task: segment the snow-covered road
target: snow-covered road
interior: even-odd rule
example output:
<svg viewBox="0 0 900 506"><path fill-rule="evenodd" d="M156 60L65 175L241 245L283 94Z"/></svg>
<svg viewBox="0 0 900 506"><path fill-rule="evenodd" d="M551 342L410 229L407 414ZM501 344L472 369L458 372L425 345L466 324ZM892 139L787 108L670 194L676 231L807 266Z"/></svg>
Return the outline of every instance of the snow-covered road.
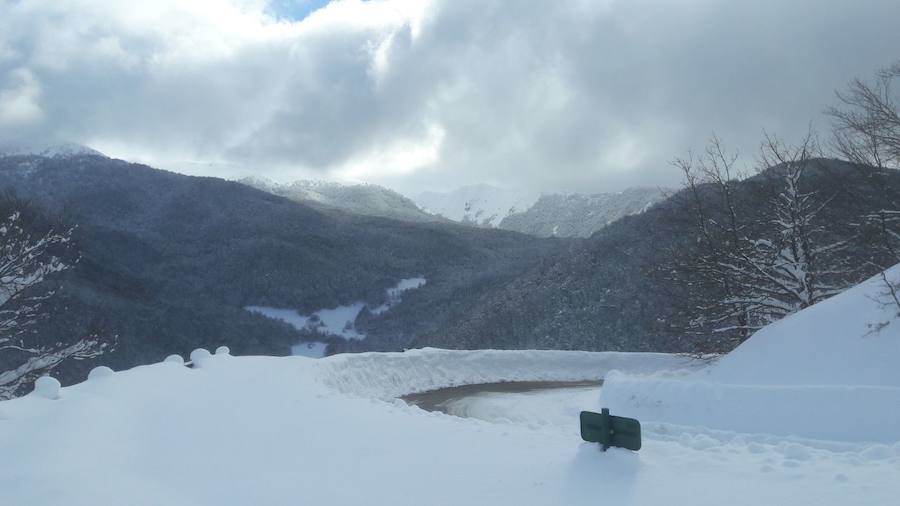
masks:
<svg viewBox="0 0 900 506"><path fill-rule="evenodd" d="M500 423L512 423L533 427L557 427L567 432L578 434L579 412L595 404L600 392L599 381L564 382L554 381L539 382L515 382L480 384L446 388L402 397L404 401L427 411L436 411L460 417Z"/></svg>

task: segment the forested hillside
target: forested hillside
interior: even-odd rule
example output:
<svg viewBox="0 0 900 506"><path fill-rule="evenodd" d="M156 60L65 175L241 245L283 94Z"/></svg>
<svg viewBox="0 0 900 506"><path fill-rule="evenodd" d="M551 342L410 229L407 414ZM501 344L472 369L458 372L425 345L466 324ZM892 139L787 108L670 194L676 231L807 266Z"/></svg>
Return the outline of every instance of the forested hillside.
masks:
<svg viewBox="0 0 900 506"><path fill-rule="evenodd" d="M502 229L511 230L543 237L588 237L598 230L625 216L642 212L665 197L665 192L655 188L629 188L621 192L593 194L554 194L542 195L537 202L526 210L507 215L497 226Z"/></svg>
<svg viewBox="0 0 900 506"><path fill-rule="evenodd" d="M415 295L434 317L451 310L460 292L474 296L499 282L511 279L566 244L559 240L540 240L510 232L477 229L451 224L419 224L316 210L281 197L221 179L184 176L94 155L60 157L16 156L0 158L0 189L21 197L50 218L57 217L74 227L73 244L81 260L72 268L46 280L62 287L45 306L50 316L35 329L47 339L65 341L90 332L119 337L116 350L101 360L116 368L158 360L172 352L185 353L199 346L229 345L237 353L285 354L299 338L295 328L243 310L246 305L263 305L309 311L360 300L381 304L386 289L406 277L425 276L429 283ZM78 369L91 366L73 360L67 367ZM397 349L405 343L394 341L389 344Z"/></svg>
<svg viewBox="0 0 900 506"><path fill-rule="evenodd" d="M366 184L345 184L323 181L300 180L285 184L280 184L260 178L244 178L237 182L317 208L325 210L337 210L362 215L417 222L449 221L440 217L424 212L411 200L396 192L378 185Z"/></svg>
<svg viewBox="0 0 900 506"><path fill-rule="evenodd" d="M304 314L361 300L375 307L384 302L385 290L404 278L423 276L426 286L409 292L389 312L362 311L355 326L369 338L348 342L332 339L331 351L396 350L419 345L458 348L550 348L600 350L696 351L716 331L696 326L698 312L705 314L723 295L720 288L683 272L703 248L695 210L698 195L712 220L726 221L720 190L713 184L700 185L695 194L686 189L640 213L617 220L586 240L540 239L511 232L442 223L413 223L318 210L222 179L188 177L90 154L61 157L15 156L0 158L0 185L44 215L44 223L58 216L65 226L76 226L71 249L81 257L77 264L47 281L61 287L48 308L51 315L36 328L47 340L64 341L90 335L117 337L117 348L102 361L122 367L200 346L230 345L236 353L284 354L302 337L295 328L242 309L251 305L291 308ZM843 243L838 289L872 274L883 260L862 217L891 206L890 197L900 191L900 174L821 158L809 162L802 184L822 204L812 225L822 225L822 242ZM734 208L744 233L770 244L779 232L771 227L771 198L784 188L784 167L776 167L732 185ZM71 361L67 367L77 369L90 365Z"/></svg>
<svg viewBox="0 0 900 506"><path fill-rule="evenodd" d="M687 188L644 212L614 222L565 255L540 264L524 275L480 298L477 309L461 318L457 324L419 337L414 344L466 348L549 348L606 350L697 351L699 343L717 335L716 329L692 329L692 322L721 300L721 290L677 271L701 253L702 245L692 193ZM832 160L812 160L804 175L805 192L813 193L821 206L813 225L822 228L821 244L845 243L840 265L821 265L822 270L839 270L843 289L881 270L877 266L894 263L878 245L877 231L866 225L863 218L882 209L892 209L893 196L900 194L900 172ZM772 227L772 196L783 190L783 168L773 167L754 177L731 183L739 226L751 227L742 232L763 241L777 241L778 228ZM699 186L699 196L710 214L708 219L724 223L727 219L719 191L712 183Z"/></svg>

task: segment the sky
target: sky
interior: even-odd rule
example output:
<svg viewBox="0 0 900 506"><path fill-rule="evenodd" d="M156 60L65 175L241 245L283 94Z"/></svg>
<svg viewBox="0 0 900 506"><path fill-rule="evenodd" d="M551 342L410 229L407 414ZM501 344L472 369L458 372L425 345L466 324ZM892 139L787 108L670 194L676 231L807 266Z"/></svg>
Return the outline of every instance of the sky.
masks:
<svg viewBox="0 0 900 506"><path fill-rule="evenodd" d="M232 178L255 176L281 181L307 178L382 184L406 193L484 183L538 192L614 192L629 186L673 186L679 175L667 162L692 150L701 150L714 132L752 166L764 130L789 139L799 138L811 124L827 137L828 119L821 112L835 101L834 92L855 77L867 78L900 58L900 2L893 0L544 0L157 0L139 3L116 0L0 0L0 140L28 143L76 142L117 157L184 173Z"/></svg>

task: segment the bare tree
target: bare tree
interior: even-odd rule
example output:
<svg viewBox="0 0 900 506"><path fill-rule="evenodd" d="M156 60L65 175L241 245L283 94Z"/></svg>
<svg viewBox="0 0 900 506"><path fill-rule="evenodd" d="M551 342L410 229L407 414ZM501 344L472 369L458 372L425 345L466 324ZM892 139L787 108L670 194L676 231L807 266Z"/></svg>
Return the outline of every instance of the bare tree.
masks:
<svg viewBox="0 0 900 506"><path fill-rule="evenodd" d="M887 170L900 168L900 105L894 85L894 79L900 78L900 61L892 66L878 72L874 81L870 83L855 78L845 90L836 92L840 106L828 108L826 112L832 119L832 149L842 158L860 165L866 173L867 178L886 203L890 201L891 205L863 217L863 224L875 231L880 240L880 246L888 251L893 259L900 259L900 197L883 180Z"/></svg>
<svg viewBox="0 0 900 506"><path fill-rule="evenodd" d="M806 171L817 162L818 149L814 134L810 133L799 146L789 147L774 137L766 135L761 152L760 178L770 190L768 198L745 194L743 198L755 212L742 213L735 189L738 182L736 167L738 155L726 153L718 139L714 137L703 156L675 160L674 165L681 170L696 217L699 251L677 270L685 281L699 287L701 302L695 305L688 326L696 331L721 336L712 348L702 351L726 351L763 326L825 299L849 286L852 268L847 260L846 249L850 239L830 241L819 216L830 200L806 189Z"/></svg>
<svg viewBox="0 0 900 506"><path fill-rule="evenodd" d="M833 126L832 147L844 158L850 161L878 168L900 168L900 106L893 84L894 79L900 78L900 62L880 71L872 84L858 79L853 80L844 91L837 91L837 98L842 105L830 108L825 112L832 118Z"/></svg>
<svg viewBox="0 0 900 506"><path fill-rule="evenodd" d="M23 225L22 213L16 210L0 223L0 354L6 355L4 362L15 364L10 370L0 371L0 399L12 397L24 385L68 359L78 360L96 357L109 347L94 334L68 343L43 344L36 341L28 329L45 315L42 311L42 303L55 294L53 290L41 290L41 284L46 277L70 267L56 252L66 247L71 240L72 230L58 232L52 229L36 237L32 236Z"/></svg>
<svg viewBox="0 0 900 506"><path fill-rule="evenodd" d="M886 256L896 262L900 261L900 196L883 181L887 170L900 169L900 96L894 86L894 80L900 78L900 61L878 72L872 83L855 78L845 90L836 92L840 106L830 108L825 112L831 116L833 125L832 146L839 156L866 167L868 179L889 206L863 216L861 225L876 237L875 246L886 252ZM891 300L898 300L897 286L887 280L886 275L881 273ZM882 270L890 265L881 265Z"/></svg>
<svg viewBox="0 0 900 506"><path fill-rule="evenodd" d="M818 217L831 200L805 188L805 173L818 163L819 147L811 130L802 142L794 147L787 146L775 137L766 134L761 151L761 171L771 170L771 176L780 179L777 195L769 199L770 218L768 223L772 239L759 239L754 242L758 254L748 258L761 288L757 287L764 301L760 308L766 323L773 321L810 306L843 290L849 285L854 270L845 253L852 238L828 240L824 223Z"/></svg>
<svg viewBox="0 0 900 506"><path fill-rule="evenodd" d="M691 152L687 158L676 158L672 164L680 170L693 207L697 229L700 253L676 267L675 272L686 277L685 283L699 288L701 292L711 291L719 295L711 302L702 302L695 307L695 315L690 319L689 328L703 332L711 329L728 334L735 334L723 343L702 351L724 351L732 346L726 341L741 341L747 338L750 329L748 309L740 302L740 282L729 267L732 263L730 259L743 256L738 250L744 245L740 239L745 227L739 220L739 213L736 208L734 186L742 172L735 167L739 157L737 153L727 151L720 140L714 135L704 152L696 158ZM712 188L715 194L714 198L708 198L703 189Z"/></svg>

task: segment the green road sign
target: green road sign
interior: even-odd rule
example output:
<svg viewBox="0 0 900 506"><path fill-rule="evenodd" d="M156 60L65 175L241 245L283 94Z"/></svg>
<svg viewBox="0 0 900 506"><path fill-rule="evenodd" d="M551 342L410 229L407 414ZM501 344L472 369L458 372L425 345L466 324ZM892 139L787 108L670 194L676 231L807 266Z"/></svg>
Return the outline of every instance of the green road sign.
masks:
<svg viewBox="0 0 900 506"><path fill-rule="evenodd" d="M636 451L641 448L641 429L640 422L636 419L614 416L610 416L608 408L603 408L601 413L585 411L580 412L581 434L582 439L586 441L600 443L604 451L612 446L625 448Z"/></svg>

